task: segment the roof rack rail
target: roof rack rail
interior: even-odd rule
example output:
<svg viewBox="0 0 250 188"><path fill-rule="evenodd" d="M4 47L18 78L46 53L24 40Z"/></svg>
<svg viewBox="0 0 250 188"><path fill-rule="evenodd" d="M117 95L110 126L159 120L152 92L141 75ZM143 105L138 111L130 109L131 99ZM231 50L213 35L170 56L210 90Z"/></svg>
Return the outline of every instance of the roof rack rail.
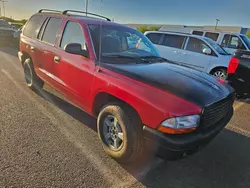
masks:
<svg viewBox="0 0 250 188"><path fill-rule="evenodd" d="M54 10L46 9L42 9L38 11L38 13L47 12L57 13L61 13L62 15L62 11Z"/></svg>
<svg viewBox="0 0 250 188"><path fill-rule="evenodd" d="M102 18L106 19L107 21L111 21L109 18L96 14L88 12L79 11L73 10L66 10L62 12L62 14L67 15L68 12L78 13L82 13L87 15L85 16L90 15Z"/></svg>

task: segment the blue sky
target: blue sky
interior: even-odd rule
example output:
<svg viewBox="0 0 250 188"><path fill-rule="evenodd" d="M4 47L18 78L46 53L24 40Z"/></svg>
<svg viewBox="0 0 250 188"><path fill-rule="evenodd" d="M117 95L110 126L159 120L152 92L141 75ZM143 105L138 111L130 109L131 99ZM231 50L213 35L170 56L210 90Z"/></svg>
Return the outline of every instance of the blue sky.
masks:
<svg viewBox="0 0 250 188"><path fill-rule="evenodd" d="M197 25L214 25L216 17L220 19L220 25L232 25L250 27L250 0L173 0L103 0L103 3L101 7L101 0L89 0L89 11L104 15L115 19L116 22L123 23L137 23L160 24L174 24ZM15 18L27 18L41 8L62 9L60 10L69 9L85 10L85 0L9 0L6 4L6 16L12 16Z"/></svg>

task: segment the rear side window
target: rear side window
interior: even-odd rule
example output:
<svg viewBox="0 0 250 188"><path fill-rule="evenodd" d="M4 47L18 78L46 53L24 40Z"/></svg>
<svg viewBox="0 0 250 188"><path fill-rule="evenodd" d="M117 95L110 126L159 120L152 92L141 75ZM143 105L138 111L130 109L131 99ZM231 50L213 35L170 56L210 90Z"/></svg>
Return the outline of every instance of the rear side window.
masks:
<svg viewBox="0 0 250 188"><path fill-rule="evenodd" d="M85 40L84 35L80 25L77 23L69 21L66 26L63 35L62 40L60 46L60 47L64 49L67 44L74 43L78 43L82 45L82 49L85 49L86 51Z"/></svg>
<svg viewBox="0 0 250 188"><path fill-rule="evenodd" d="M193 52L199 53L203 53L203 49L208 48L210 47L207 44L201 40L196 38L190 37L187 45L186 50Z"/></svg>
<svg viewBox="0 0 250 188"><path fill-rule="evenodd" d="M52 45L54 45L56 40L57 35L60 29L62 22L62 20L58 18L50 18L50 20L48 22L42 38L42 42L43 41Z"/></svg>
<svg viewBox="0 0 250 188"><path fill-rule="evenodd" d="M25 27L23 33L26 36L32 38L37 38L38 32L39 34L40 29L46 18L46 17L39 15L34 15L36 16L32 16Z"/></svg>
<svg viewBox="0 0 250 188"><path fill-rule="evenodd" d="M186 37L185 36L175 35L169 34L165 34L164 39L162 43L162 45L169 47L177 48L181 49L182 48Z"/></svg>
<svg viewBox="0 0 250 188"><path fill-rule="evenodd" d="M157 33L150 33L146 35L150 40L153 44L158 44L160 39L161 39L162 35L163 34Z"/></svg>
<svg viewBox="0 0 250 188"><path fill-rule="evenodd" d="M215 41L217 41L217 40L219 36L219 34L218 33L206 32L205 37L207 37Z"/></svg>
<svg viewBox="0 0 250 188"><path fill-rule="evenodd" d="M201 31L193 31L192 34L195 35L202 36L203 34L203 32Z"/></svg>

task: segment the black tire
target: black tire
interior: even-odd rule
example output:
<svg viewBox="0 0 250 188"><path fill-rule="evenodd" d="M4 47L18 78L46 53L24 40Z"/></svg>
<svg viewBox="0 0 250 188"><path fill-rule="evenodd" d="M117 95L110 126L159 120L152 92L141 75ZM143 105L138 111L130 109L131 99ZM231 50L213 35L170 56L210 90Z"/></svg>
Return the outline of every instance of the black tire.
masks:
<svg viewBox="0 0 250 188"><path fill-rule="evenodd" d="M225 80L227 79L227 69L225 68L218 68L214 69L211 73L213 75L219 78L221 78Z"/></svg>
<svg viewBox="0 0 250 188"><path fill-rule="evenodd" d="M98 135L102 142L104 151L111 157L121 163L129 163L137 160L141 155L144 149L144 144L142 132L142 124L140 119L133 109L125 105L121 104L117 104L109 104L103 107L98 116L97 123ZM123 143L120 149L116 150L112 149L111 146L107 142L104 135L104 120L110 115L115 117L117 119L118 123L121 128L123 132Z"/></svg>
<svg viewBox="0 0 250 188"><path fill-rule="evenodd" d="M27 59L26 59L23 65L25 77L25 80L29 88L33 90L39 90L43 87L44 83L36 74L34 70L34 68L32 62L30 58L29 58Z"/></svg>

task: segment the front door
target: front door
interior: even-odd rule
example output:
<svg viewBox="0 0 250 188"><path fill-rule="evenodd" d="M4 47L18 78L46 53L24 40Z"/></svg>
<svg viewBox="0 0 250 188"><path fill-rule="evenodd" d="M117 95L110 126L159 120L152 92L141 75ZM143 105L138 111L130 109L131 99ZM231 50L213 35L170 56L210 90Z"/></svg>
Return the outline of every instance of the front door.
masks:
<svg viewBox="0 0 250 188"><path fill-rule="evenodd" d="M206 43L201 40L197 38L191 37L189 37L185 50L181 50L180 53L180 63L185 66L187 66L194 69L202 71L206 71L211 61L211 55L204 54L203 51L204 48L210 48L212 52L212 50Z"/></svg>
<svg viewBox="0 0 250 188"><path fill-rule="evenodd" d="M61 80L62 88L64 93L76 104L85 109L88 104L89 100L88 99L94 76L95 68L95 63L89 58L79 55L70 54L64 51L65 46L72 43L76 43L81 44L83 50L87 50L87 46L82 26L78 23L70 21L68 21L65 26L61 40L59 44L59 48L56 49L56 54L55 58L59 61L54 65L55 76Z"/></svg>
<svg viewBox="0 0 250 188"><path fill-rule="evenodd" d="M243 50L247 50L247 48L246 48L244 43L241 39L241 38L236 35L233 35L225 34L223 38L221 46L230 54L234 54L238 49Z"/></svg>

